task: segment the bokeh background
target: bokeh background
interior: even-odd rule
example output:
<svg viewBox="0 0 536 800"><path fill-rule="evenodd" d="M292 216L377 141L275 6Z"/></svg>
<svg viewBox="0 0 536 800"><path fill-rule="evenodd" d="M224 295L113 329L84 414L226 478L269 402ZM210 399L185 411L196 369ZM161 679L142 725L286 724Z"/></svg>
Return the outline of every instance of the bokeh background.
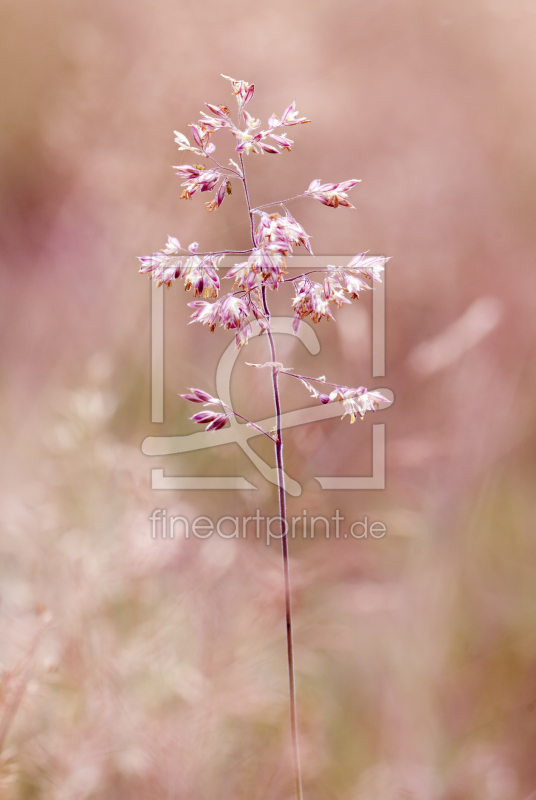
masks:
<svg viewBox="0 0 536 800"><path fill-rule="evenodd" d="M166 389L164 425L150 423L150 287L135 258L162 247L168 234L212 248L248 246L248 227L239 191L209 216L199 195L187 204L170 165L184 163L171 134L197 119L203 103L232 101L223 73L257 85L251 112L265 120L294 100L313 124L288 130L296 144L292 154L249 158L250 187L256 204L300 192L313 180L363 179L352 193L355 212L300 199L291 209L311 235L315 253L351 255L366 249L391 256L387 278L387 369L385 379L370 379L370 296L340 310L337 323L315 327L323 349L313 358L287 340L280 351L286 364L348 383L391 387L397 400L381 417L387 431L387 489L374 492L320 492L315 474L368 474L372 419L352 426L337 419L286 431L287 471L304 486L290 511L384 521L388 533L380 540L296 540L292 545L298 699L307 800L525 800L536 797L535 397L536 187L535 127L536 7L534 0L369 0L251 3L180 0L2 1L0 35L1 402L0 767L1 795L9 800L291 798L292 786L280 554L256 539L151 540L149 516L156 507L189 517L276 513L276 494L235 446L158 459L141 455L141 441L149 435L190 433L190 409L176 394L192 385L214 391L214 369L230 337L188 324L186 297L178 285L166 294ZM269 374L249 372L243 361L266 360L265 341L250 342L232 378L236 408L256 419L270 414ZM152 466L170 475L245 475L258 492L155 492L149 487ZM284 387L285 409L311 404L300 387ZM291 295L274 298L276 313L286 314ZM258 439L253 447L268 460L273 456Z"/></svg>

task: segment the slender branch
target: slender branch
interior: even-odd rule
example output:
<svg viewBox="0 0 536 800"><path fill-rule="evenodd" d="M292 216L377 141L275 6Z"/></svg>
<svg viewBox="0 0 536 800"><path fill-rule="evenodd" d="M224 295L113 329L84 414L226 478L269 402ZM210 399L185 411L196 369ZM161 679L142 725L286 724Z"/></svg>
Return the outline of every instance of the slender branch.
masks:
<svg viewBox="0 0 536 800"><path fill-rule="evenodd" d="M219 399L218 402L223 406L228 409L234 416L238 417L246 422L248 426L254 428L265 435L270 439L276 444L278 443L276 438L272 436L262 428L237 412L233 410L231 406Z"/></svg>
<svg viewBox="0 0 536 800"><path fill-rule="evenodd" d="M281 205L284 203L303 197L308 196L305 194L299 194L301 195L294 196L281 201L277 201L270 203L264 204L256 207L252 209L253 212L259 209L267 207L274 205Z"/></svg>
<svg viewBox="0 0 536 800"><path fill-rule="evenodd" d="M276 415L276 436L278 440L275 446L278 481L280 520L283 569L284 575L287 650L289 681L290 720L296 791L297 800L303 800L299 744L297 720L297 711L292 624L291 595L288 543L288 528L286 508L285 479L283 456L283 449L280 396L278 382L278 369L272 366L272 381ZM276 363L276 350L272 332L269 327L267 332L270 346L272 361ZM267 320L271 321L266 294L266 286L262 286L262 295L264 310Z"/></svg>
<svg viewBox="0 0 536 800"><path fill-rule="evenodd" d="M286 371L287 370L280 370L280 374L285 374L298 379L303 380L316 382L337 388L348 388L346 386L330 382L319 378L315 378L301 375Z"/></svg>
<svg viewBox="0 0 536 800"><path fill-rule="evenodd" d="M247 254L252 252L253 248L250 248L246 250L226 250L209 252L205 252L197 253L199 252L191 253L190 251L185 251L184 255L176 255L170 257L172 258L183 258L186 252L188 252L190 256L212 256L216 255L239 254Z"/></svg>
<svg viewBox="0 0 536 800"><path fill-rule="evenodd" d="M240 151L239 156L240 162L243 174L243 178L242 178L246 199L250 221L250 228L251 236L254 247L256 247L256 244L254 230L253 214L252 213L248 189L247 184L246 176L242 153Z"/></svg>
<svg viewBox="0 0 536 800"><path fill-rule="evenodd" d="M252 248L245 250L225 250L212 252L200 253L195 253L191 255L205 256L214 255L239 254L247 254L252 252Z"/></svg>
<svg viewBox="0 0 536 800"><path fill-rule="evenodd" d="M236 170L232 168L222 165L215 159L212 156L205 154L205 156L215 163L220 169L228 170L229 171L236 175L236 176L242 180L243 176Z"/></svg>
<svg viewBox="0 0 536 800"><path fill-rule="evenodd" d="M307 272L291 278L285 279L284 278L282 282L293 282L309 275L321 272L323 273L328 272L328 268L324 268L322 269L312 270Z"/></svg>

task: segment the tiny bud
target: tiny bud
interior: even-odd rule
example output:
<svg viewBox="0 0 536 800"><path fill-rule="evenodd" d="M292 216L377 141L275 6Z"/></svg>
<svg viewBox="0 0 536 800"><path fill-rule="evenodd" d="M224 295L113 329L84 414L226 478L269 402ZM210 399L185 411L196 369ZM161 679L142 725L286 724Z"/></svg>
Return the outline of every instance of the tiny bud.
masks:
<svg viewBox="0 0 536 800"><path fill-rule="evenodd" d="M201 147L203 146L203 142L201 137L199 128L196 126L192 125L192 135L195 142Z"/></svg>
<svg viewBox="0 0 536 800"><path fill-rule="evenodd" d="M330 402L330 398L328 395L320 393L319 396L319 398L322 404L326 404Z"/></svg>
<svg viewBox="0 0 536 800"><path fill-rule="evenodd" d="M191 394L180 394L181 397L191 402L198 403L202 403L203 401L196 396Z"/></svg>
<svg viewBox="0 0 536 800"><path fill-rule="evenodd" d="M228 417L226 414L218 414L207 426L206 431L213 430L218 430L222 428L226 425Z"/></svg>
<svg viewBox="0 0 536 800"><path fill-rule="evenodd" d="M197 397L198 397L201 402L215 402L215 399L209 394L199 389L192 389L192 390Z"/></svg>
<svg viewBox="0 0 536 800"><path fill-rule="evenodd" d="M280 152L277 148L259 141L259 146L261 147L262 151L267 153L270 154L280 154Z"/></svg>
<svg viewBox="0 0 536 800"><path fill-rule="evenodd" d="M210 423L214 422L219 416L216 412L208 411L202 411L195 414L191 417L192 421L193 421L199 424Z"/></svg>
<svg viewBox="0 0 536 800"><path fill-rule="evenodd" d="M191 402L200 403L215 403L219 402L209 394L199 389L191 388L192 394L180 394L181 397Z"/></svg>

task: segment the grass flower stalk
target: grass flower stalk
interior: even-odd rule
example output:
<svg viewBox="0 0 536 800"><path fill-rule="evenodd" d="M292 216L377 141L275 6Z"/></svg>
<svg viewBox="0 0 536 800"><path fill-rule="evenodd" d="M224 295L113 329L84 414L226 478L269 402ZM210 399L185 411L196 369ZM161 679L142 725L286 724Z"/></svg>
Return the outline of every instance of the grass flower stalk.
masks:
<svg viewBox="0 0 536 800"><path fill-rule="evenodd" d="M160 286L170 288L175 281L183 279L186 290L192 290L192 322L199 322L214 331L217 325L234 332L236 347L240 350L254 334L252 323L256 321L259 335L265 335L269 345L270 361L250 367L271 369L276 428L268 432L204 390L195 388L181 396L190 402L227 409L199 411L190 418L197 424L205 424L207 431L222 429L234 415L273 440L275 452L284 584L291 737L296 798L302 800L303 794L299 744L287 513L281 418L282 414L279 375L284 374L299 381L319 403L339 402L352 423L369 411L375 411L385 398L379 393L362 387L354 388L328 381L325 376L314 378L298 374L278 361L268 298L269 292L292 287L295 293L292 303L294 333L305 318L317 323L324 319L334 319L331 306L342 307L370 287L367 281L379 281L387 259L359 253L345 266L332 265L287 278L286 259L292 257L295 248L302 247L311 255L310 236L286 209L285 203L306 197L317 200L329 208L353 208L346 194L360 182L356 179L322 184L320 179L314 179L306 190L290 198L254 207L251 202L244 157L251 155L277 155L291 151L294 142L280 129L310 123L308 119L299 116L293 101L280 116L271 114L266 128L246 110L256 91L253 84L223 76L230 81L238 106L236 123L227 105L205 104L211 115L201 111L201 120L190 125L193 142L175 130L175 139L180 149L212 163L207 167L197 164L178 166L174 168L183 181L182 199L190 200L197 193L214 192L212 199L204 204L209 212L216 211L233 191L233 182L240 181L246 200L252 247L248 249L199 252L199 243L193 242L184 249L177 238L171 236L160 251L141 259L140 272L147 274ZM229 166L224 166L212 156L216 148L211 136L224 129L231 134L239 162L229 159ZM222 278L234 281L231 291L220 297L220 264L225 255L244 255L248 259L233 266ZM315 382L333 388L329 395L314 388ZM285 213L268 213L262 209L281 205ZM323 274L322 283L311 279L311 274Z"/></svg>

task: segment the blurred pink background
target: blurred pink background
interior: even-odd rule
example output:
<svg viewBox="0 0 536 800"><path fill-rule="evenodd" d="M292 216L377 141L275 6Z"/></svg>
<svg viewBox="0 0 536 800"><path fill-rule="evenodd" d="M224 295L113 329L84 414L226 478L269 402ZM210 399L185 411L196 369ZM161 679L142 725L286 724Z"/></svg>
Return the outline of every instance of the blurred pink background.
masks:
<svg viewBox="0 0 536 800"><path fill-rule="evenodd" d="M251 112L264 121L294 101L313 124L289 129L296 146L278 159L250 156L246 165L255 205L295 194L316 178L326 181L362 178L350 197L357 210L330 209L304 198L291 206L318 254L351 255L364 250L392 256L387 268L387 377L370 379L370 296L336 313L339 323L315 327L323 348L315 359L285 344L284 361L352 384L392 388L396 401L381 417L387 432L387 489L382 492L319 492L315 474L366 474L370 466L371 415L354 427L335 419L289 430L285 435L287 472L304 485L290 512L383 520L389 533L381 540L292 542L298 697L307 800L526 800L536 797L536 731L535 448L535 124L536 4L533 0L367 0L299 3L87 2L4 0L1 7L0 256L2 535L0 557L0 784L7 800L98 798L263 798L292 798L279 548L252 540L151 540L149 516L156 507L187 516L277 513L275 493L234 445L155 461L140 453L145 436L192 433L191 410L176 395L191 385L214 391L214 369L231 336L189 325L188 298L178 285L166 294L166 385L164 426L150 423L150 287L136 259L163 246L168 233L208 249L248 247L248 221L238 191L210 216L197 195L187 204L171 165L183 163L171 133L198 119L204 102L234 103L221 73L256 83ZM154 492L149 470L157 465L170 474L244 474L259 492ZM251 342L232 383L237 410L257 418L270 415L269 373L250 374L242 362L266 360L265 342ZM300 387L284 390L287 409L305 403ZM290 296L274 298L276 314L288 313ZM270 461L270 448L257 440L253 448Z"/></svg>

